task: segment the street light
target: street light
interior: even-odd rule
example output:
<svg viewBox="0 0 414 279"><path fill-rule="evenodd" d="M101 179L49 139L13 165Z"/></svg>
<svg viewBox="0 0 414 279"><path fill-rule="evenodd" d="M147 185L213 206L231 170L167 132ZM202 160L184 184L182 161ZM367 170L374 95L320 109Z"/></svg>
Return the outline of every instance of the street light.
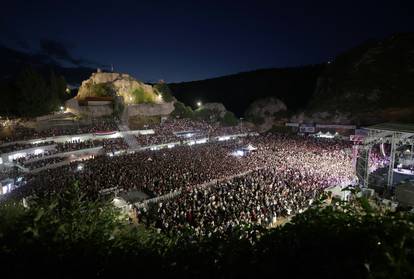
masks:
<svg viewBox="0 0 414 279"><path fill-rule="evenodd" d="M202 106L202 102L200 101L198 101L197 104L198 107L201 107Z"/></svg>

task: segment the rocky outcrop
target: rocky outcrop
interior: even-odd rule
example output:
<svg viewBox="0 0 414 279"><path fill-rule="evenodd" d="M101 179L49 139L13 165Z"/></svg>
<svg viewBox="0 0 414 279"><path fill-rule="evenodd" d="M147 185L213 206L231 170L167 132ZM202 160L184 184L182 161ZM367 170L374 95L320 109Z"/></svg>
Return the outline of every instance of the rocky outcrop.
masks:
<svg viewBox="0 0 414 279"><path fill-rule="evenodd" d="M150 116L169 115L174 109L174 103L175 99L171 97L172 101L168 102L164 101L160 92L154 87L136 80L127 74L98 72L93 74L90 78L82 82L81 86L76 97L66 102L66 109L71 112L78 115L86 115L94 117L106 116L114 114L119 116L124 122L128 121L129 117L138 116ZM102 95L115 97L109 106L104 101L98 100L92 100L83 101L88 97L101 97ZM84 105L79 105L81 103Z"/></svg>
<svg viewBox="0 0 414 279"><path fill-rule="evenodd" d="M133 94L134 90L139 90L147 94L156 103L163 103L160 93L150 85L141 82L135 79L128 74L116 73L112 73L98 72L93 74L90 78L82 82L81 86L76 97L77 100L82 100L87 97L91 97L96 96L93 85L101 84L105 84L110 90L109 94L113 96L122 96L126 105L136 103L135 97Z"/></svg>

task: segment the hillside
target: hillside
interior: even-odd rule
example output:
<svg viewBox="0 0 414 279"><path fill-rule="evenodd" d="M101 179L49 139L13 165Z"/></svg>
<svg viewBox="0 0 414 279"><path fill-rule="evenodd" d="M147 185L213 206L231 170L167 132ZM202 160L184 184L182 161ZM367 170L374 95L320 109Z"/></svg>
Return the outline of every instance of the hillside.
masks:
<svg viewBox="0 0 414 279"><path fill-rule="evenodd" d="M242 116L250 104L256 100L268 97L276 97L285 103L290 113L300 110L306 111L304 121L324 121L329 122L336 121L363 124L375 123L385 121L411 121L414 117L414 33L399 33L381 40L369 40L338 55L334 60L327 64L281 69L266 69L203 80L190 82L174 83L169 85L177 99L193 106L199 100L206 102L222 102L229 110L234 111L237 115Z"/></svg>
<svg viewBox="0 0 414 279"><path fill-rule="evenodd" d="M347 113L357 122L366 123L390 120L412 120L414 108L414 33L402 33L393 35L383 40L370 40L337 56L334 61L327 66L318 79L317 87L309 105L309 112L322 111Z"/></svg>
<svg viewBox="0 0 414 279"><path fill-rule="evenodd" d="M194 106L198 100L205 102L218 102L222 103L230 110L241 117L250 104L259 98L270 97L276 97L284 102L290 110L297 110L306 106L315 89L317 78L322 71L324 65L312 65L302 67L278 69L267 69L259 70L204 80L169 84L172 91L177 99L187 104Z"/></svg>

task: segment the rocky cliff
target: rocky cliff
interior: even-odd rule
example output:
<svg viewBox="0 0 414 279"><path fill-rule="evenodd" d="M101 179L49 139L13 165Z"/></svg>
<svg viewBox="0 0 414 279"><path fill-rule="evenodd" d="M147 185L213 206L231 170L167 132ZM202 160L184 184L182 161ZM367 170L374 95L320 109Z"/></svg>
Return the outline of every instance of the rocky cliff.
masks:
<svg viewBox="0 0 414 279"><path fill-rule="evenodd" d="M325 69L318 79L317 85L307 111L307 115L319 114L323 113L327 119L341 115L350 121L365 124L374 122L410 120L414 119L414 33L405 33L394 35L379 41L371 40L339 55L327 65Z"/></svg>
<svg viewBox="0 0 414 279"><path fill-rule="evenodd" d="M163 103L160 93L152 86L141 82L128 75L129 74L115 73L98 72L93 74L90 78L82 82L81 86L76 97L79 101L85 99L86 97L97 96L97 94L104 94L114 96L122 96L126 105L140 103L137 99L137 93L146 96L142 100L149 100L150 103Z"/></svg>
<svg viewBox="0 0 414 279"><path fill-rule="evenodd" d="M275 125L283 123L287 120L288 112L285 103L278 99L273 97L270 97L257 100L250 105L245 114L246 120L251 122L257 125L260 130L269 130Z"/></svg>
<svg viewBox="0 0 414 279"><path fill-rule="evenodd" d="M274 97L284 102L290 113L296 113L294 119L312 122L368 124L387 121L405 121L412 122L414 118L414 33L398 33L381 40L370 40L344 52L328 63L318 65L284 69L274 69L260 70L204 80L170 84L172 90L177 99L193 105L199 100L206 102L221 102L232 111L241 116L248 106L256 100L268 97Z"/></svg>

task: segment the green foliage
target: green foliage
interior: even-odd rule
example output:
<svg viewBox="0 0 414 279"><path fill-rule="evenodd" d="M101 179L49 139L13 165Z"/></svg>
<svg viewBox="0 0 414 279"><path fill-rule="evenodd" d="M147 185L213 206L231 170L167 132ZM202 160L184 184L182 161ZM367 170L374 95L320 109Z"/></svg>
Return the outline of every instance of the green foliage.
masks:
<svg viewBox="0 0 414 279"><path fill-rule="evenodd" d="M91 84L89 88L90 92L91 92L92 96L101 97L106 97L113 96L114 90L110 84L106 83L100 83L96 84Z"/></svg>
<svg viewBox="0 0 414 279"><path fill-rule="evenodd" d="M194 111L194 118L198 120L211 121L215 117L215 113L211 110L202 108L199 108Z"/></svg>
<svg viewBox="0 0 414 279"><path fill-rule="evenodd" d="M170 114L174 117L183 118L192 118L194 115L194 113L191 107L190 106L186 106L181 102L175 102L174 105L174 111Z"/></svg>
<svg viewBox="0 0 414 279"><path fill-rule="evenodd" d="M160 82L156 84L155 83L154 87L157 91L161 93L162 97L165 102L170 102L174 101L174 98L171 90L168 85L164 82Z"/></svg>
<svg viewBox="0 0 414 279"><path fill-rule="evenodd" d="M91 277L135 276L138 271L140 275L207 278L216 277L226 278L251 277L276 277L305 278L412 278L414 263L414 218L412 214L387 212L375 206L363 198L351 203L338 202L328 205L316 200L313 207L293 218L290 223L272 230L253 226L241 227L228 234L197 238L190 231L182 236L159 233L150 227L130 226L108 202L90 199L75 185L64 192L35 198L28 202L30 208L23 208L18 201L0 204L0 258L4 267L1 275L8 279L8 272L14 277L40 275L44 276L72 278L81 275Z"/></svg>
<svg viewBox="0 0 414 279"><path fill-rule="evenodd" d="M136 88L132 93L132 95L134 99L134 103L138 104L142 103L146 103L153 104L156 102L155 95L149 92L144 91L144 89L142 88Z"/></svg>
<svg viewBox="0 0 414 279"><path fill-rule="evenodd" d="M207 109L203 107L199 108L194 111L194 118L199 120L208 121L221 121L222 119L220 115L222 113L218 110L214 109Z"/></svg>
<svg viewBox="0 0 414 279"><path fill-rule="evenodd" d="M222 120L222 124L226 126L234 126L238 124L238 120L236 116L232 112L228 111L227 111L224 116Z"/></svg>

